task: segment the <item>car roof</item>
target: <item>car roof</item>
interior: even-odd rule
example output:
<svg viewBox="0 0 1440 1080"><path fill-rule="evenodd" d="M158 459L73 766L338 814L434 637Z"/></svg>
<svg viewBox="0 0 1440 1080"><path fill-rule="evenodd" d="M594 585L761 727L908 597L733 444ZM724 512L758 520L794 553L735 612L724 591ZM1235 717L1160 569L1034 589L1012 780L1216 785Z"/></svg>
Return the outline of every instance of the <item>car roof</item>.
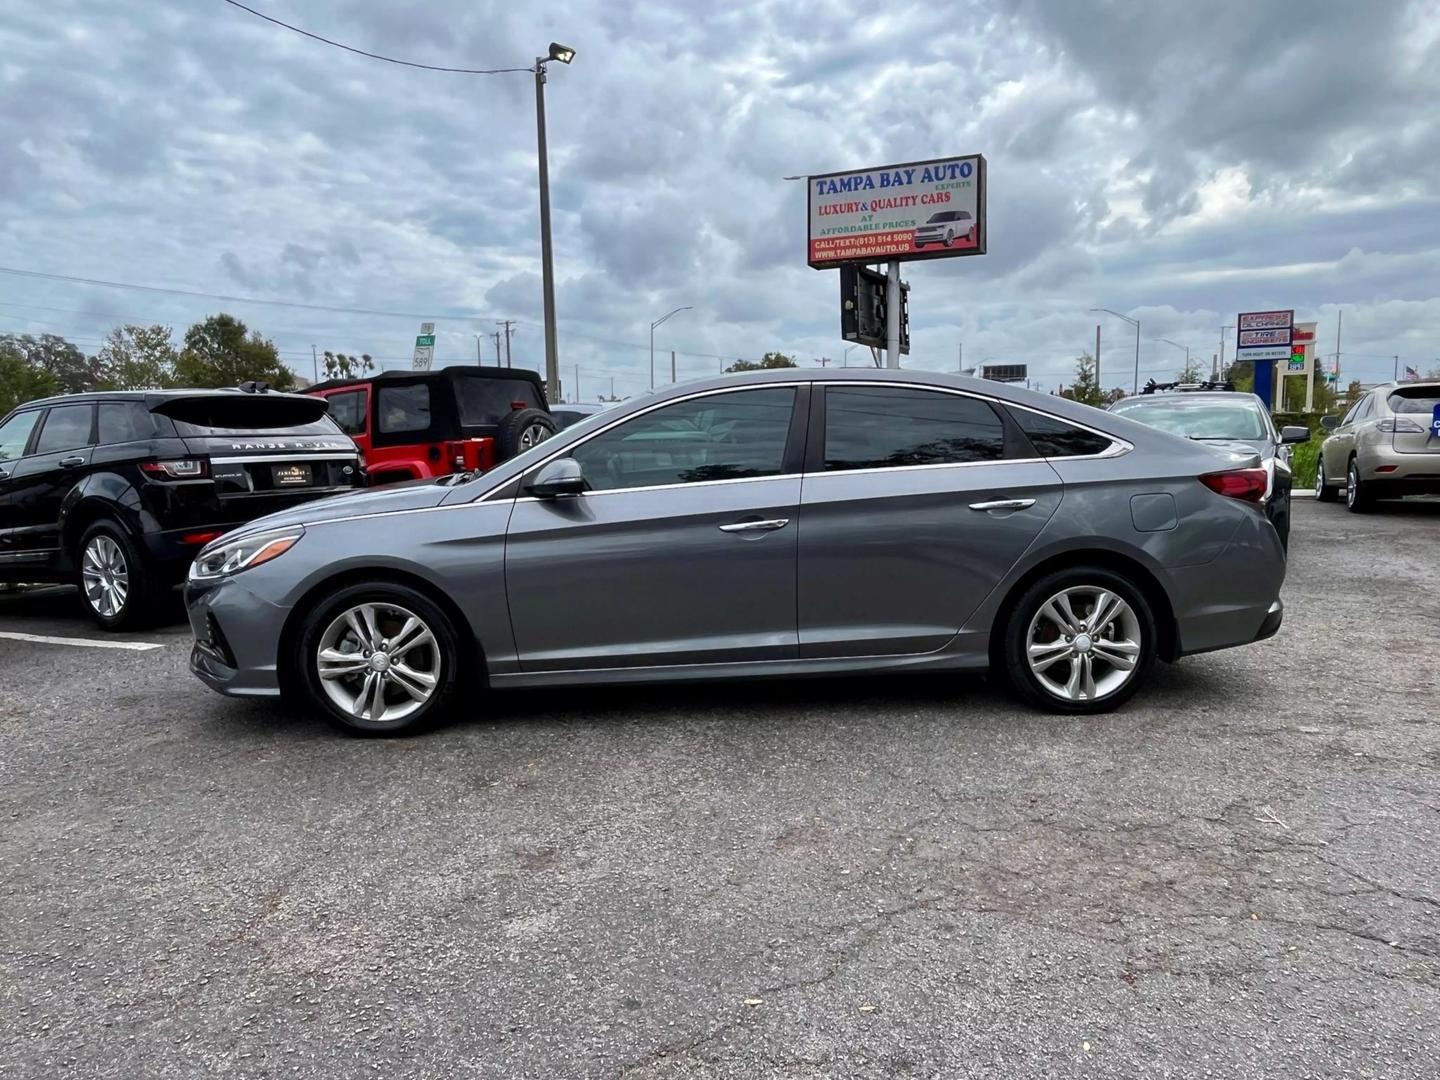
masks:
<svg viewBox="0 0 1440 1080"><path fill-rule="evenodd" d="M1113 410L1121 406L1130 406L1140 403L1170 403L1194 401L1243 399L1251 403L1260 403L1258 396L1252 393L1243 391L1174 391L1158 393L1127 396L1109 407Z"/></svg>
<svg viewBox="0 0 1440 1080"><path fill-rule="evenodd" d="M403 382L453 380L457 377L520 380L529 382L543 390L544 382L539 373L527 368L506 368L454 365L427 371L399 370L384 371L352 377L326 380L304 388L304 393L371 383Z"/></svg>
<svg viewBox="0 0 1440 1080"><path fill-rule="evenodd" d="M302 395L270 390L253 392L231 387L227 388L181 388L134 390L90 391L48 397L25 402L16 407L16 411L23 409L47 407L65 404L82 404L98 402L138 402L150 407L165 402L182 398L243 395L250 397L297 397Z"/></svg>

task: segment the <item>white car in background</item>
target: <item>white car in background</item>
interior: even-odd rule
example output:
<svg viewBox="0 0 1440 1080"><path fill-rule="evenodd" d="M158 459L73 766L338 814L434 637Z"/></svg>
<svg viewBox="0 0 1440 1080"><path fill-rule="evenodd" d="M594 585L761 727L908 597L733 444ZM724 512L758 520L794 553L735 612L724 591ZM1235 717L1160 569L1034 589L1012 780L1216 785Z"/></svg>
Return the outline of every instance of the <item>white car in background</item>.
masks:
<svg viewBox="0 0 1440 1080"><path fill-rule="evenodd" d="M958 238L974 243L976 239L976 226L971 214L967 211L948 210L935 213L922 225L915 228L913 241L916 249L921 249L930 244L938 244L950 248Z"/></svg>

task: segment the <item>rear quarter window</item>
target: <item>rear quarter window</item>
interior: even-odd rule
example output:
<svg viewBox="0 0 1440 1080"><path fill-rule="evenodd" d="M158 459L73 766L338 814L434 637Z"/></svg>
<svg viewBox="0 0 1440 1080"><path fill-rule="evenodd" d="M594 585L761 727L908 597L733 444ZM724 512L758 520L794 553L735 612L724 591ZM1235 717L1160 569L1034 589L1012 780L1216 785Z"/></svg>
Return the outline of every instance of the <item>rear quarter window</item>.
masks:
<svg viewBox="0 0 1440 1080"><path fill-rule="evenodd" d="M1075 426L1059 419L1020 408L1011 408L1010 412L1039 455L1046 457L1090 456L1102 453L1111 446L1113 439Z"/></svg>

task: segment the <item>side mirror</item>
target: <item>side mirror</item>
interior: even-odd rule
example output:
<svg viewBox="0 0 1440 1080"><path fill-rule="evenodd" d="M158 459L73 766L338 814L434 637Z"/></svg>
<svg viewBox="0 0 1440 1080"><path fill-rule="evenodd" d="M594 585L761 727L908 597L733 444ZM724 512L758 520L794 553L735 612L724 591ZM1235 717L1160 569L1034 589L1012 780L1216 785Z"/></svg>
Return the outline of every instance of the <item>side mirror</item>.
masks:
<svg viewBox="0 0 1440 1080"><path fill-rule="evenodd" d="M537 498L548 499L578 496L585 492L587 485L580 464L574 458L564 457L552 461L542 467L529 484L529 493Z"/></svg>
<svg viewBox="0 0 1440 1080"><path fill-rule="evenodd" d="M1310 431L1306 426L1283 426L1280 432L1281 444L1295 444L1308 442L1310 438Z"/></svg>
<svg viewBox="0 0 1440 1080"><path fill-rule="evenodd" d="M1332 415L1326 415L1321 417L1319 422L1322 429L1328 431L1333 431L1340 426L1340 418Z"/></svg>

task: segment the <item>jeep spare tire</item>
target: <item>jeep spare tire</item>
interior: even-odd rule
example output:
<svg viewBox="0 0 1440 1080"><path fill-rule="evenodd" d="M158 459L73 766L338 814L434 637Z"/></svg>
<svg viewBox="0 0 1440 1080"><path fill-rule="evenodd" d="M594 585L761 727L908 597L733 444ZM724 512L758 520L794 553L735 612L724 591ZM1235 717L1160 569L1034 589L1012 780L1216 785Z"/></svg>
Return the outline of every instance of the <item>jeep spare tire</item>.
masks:
<svg viewBox="0 0 1440 1080"><path fill-rule="evenodd" d="M512 411L503 417L499 423L498 446L502 457L507 460L555 434L559 429L557 422L548 412L533 408L525 408Z"/></svg>

